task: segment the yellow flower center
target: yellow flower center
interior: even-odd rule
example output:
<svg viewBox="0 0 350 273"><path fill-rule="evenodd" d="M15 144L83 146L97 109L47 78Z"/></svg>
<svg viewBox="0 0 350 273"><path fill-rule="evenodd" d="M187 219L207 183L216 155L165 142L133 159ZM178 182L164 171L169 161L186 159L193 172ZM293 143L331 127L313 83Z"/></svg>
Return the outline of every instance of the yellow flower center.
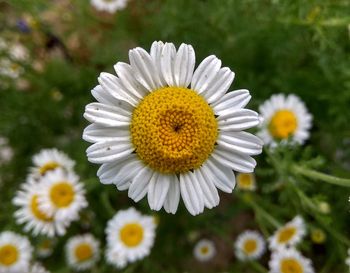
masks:
<svg viewBox="0 0 350 273"><path fill-rule="evenodd" d="M42 176L43 175L48 171L54 170L55 169L60 166L57 162L52 162L54 161L50 162L49 162L40 167L39 172Z"/></svg>
<svg viewBox="0 0 350 273"><path fill-rule="evenodd" d="M247 255L251 254L255 252L257 248L257 244L256 240L250 239L248 239L244 242L243 246L243 250Z"/></svg>
<svg viewBox="0 0 350 273"><path fill-rule="evenodd" d="M209 251L209 247L207 246L203 246L202 248L201 246L200 252L203 256L204 255L208 254Z"/></svg>
<svg viewBox="0 0 350 273"><path fill-rule="evenodd" d="M30 207L33 214L36 218L42 221L50 222L54 219L53 218L48 216L39 209L38 202L38 195L33 195L31 201Z"/></svg>
<svg viewBox="0 0 350 273"><path fill-rule="evenodd" d="M285 139L289 137L291 135L293 135L297 128L297 119L294 113L288 110L280 110L275 113L272 118L269 125L269 130L271 134L274 138L281 139Z"/></svg>
<svg viewBox="0 0 350 273"><path fill-rule="evenodd" d="M0 265L9 266L10 266L13 264L17 261L19 257L19 253L18 249L14 245L8 244L7 244L0 247Z"/></svg>
<svg viewBox="0 0 350 273"><path fill-rule="evenodd" d="M80 262L86 261L92 257L93 253L92 247L88 244L87 243L83 243L79 245L75 248L75 253L76 259Z"/></svg>
<svg viewBox="0 0 350 273"><path fill-rule="evenodd" d="M120 231L120 238L121 240L126 246L131 247L135 247L139 245L143 239L144 232L143 228L140 224L136 223L131 223L124 225L124 226Z"/></svg>
<svg viewBox="0 0 350 273"><path fill-rule="evenodd" d="M278 235L277 240L280 243L285 243L291 240L291 238L295 235L297 230L296 229L295 227L286 227L282 228Z"/></svg>
<svg viewBox="0 0 350 273"><path fill-rule="evenodd" d="M314 243L321 244L325 241L326 237L325 233L320 229L314 229L311 234L311 238Z"/></svg>
<svg viewBox="0 0 350 273"><path fill-rule="evenodd" d="M282 273L303 273L304 271L304 270L301 264L296 260L292 258L288 258L283 260L282 260L280 265L280 269Z"/></svg>
<svg viewBox="0 0 350 273"><path fill-rule="evenodd" d="M180 173L189 171L200 167L212 153L218 133L218 125L212 109L204 99L194 91L189 89L177 87L165 87L152 92L145 97L135 109L132 116L131 130L132 142L140 159L153 169L163 173Z"/></svg>
<svg viewBox="0 0 350 273"><path fill-rule="evenodd" d="M254 186L254 178L252 174L247 174L241 173L237 175L237 181L240 188L247 189L252 189Z"/></svg>
<svg viewBox="0 0 350 273"><path fill-rule="evenodd" d="M50 198L52 202L55 206L59 208L68 207L73 201L75 196L75 192L72 185L67 182L59 182L52 186L51 190L50 191Z"/></svg>

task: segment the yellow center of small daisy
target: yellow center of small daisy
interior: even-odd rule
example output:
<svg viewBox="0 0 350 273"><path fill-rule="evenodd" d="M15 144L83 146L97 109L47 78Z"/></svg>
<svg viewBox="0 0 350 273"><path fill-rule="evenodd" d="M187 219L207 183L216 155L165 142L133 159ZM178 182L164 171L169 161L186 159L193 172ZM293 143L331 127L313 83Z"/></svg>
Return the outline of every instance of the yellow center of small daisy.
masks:
<svg viewBox="0 0 350 273"><path fill-rule="evenodd" d="M7 244L0 247L0 264L6 266L10 266L15 263L16 263L19 257L19 253L18 249L14 245L8 244Z"/></svg>
<svg viewBox="0 0 350 273"><path fill-rule="evenodd" d="M238 185L242 188L250 189L251 188L254 186L254 182L253 179L254 179L252 174L247 174L241 173L237 175L237 177Z"/></svg>
<svg viewBox="0 0 350 273"><path fill-rule="evenodd" d="M204 99L194 91L189 89L177 87L165 87L152 92L145 97L135 109L132 116L131 131L132 142L140 159L153 169L163 173L183 173L200 167L213 152L218 133L218 125L212 109Z"/></svg>
<svg viewBox="0 0 350 273"><path fill-rule="evenodd" d="M243 250L247 255L251 254L255 252L257 248L257 244L256 240L250 239L248 239L244 242L243 246Z"/></svg>
<svg viewBox="0 0 350 273"><path fill-rule="evenodd" d="M304 270L301 264L296 260L292 258L282 259L280 266L280 269L282 273L303 273L304 271Z"/></svg>
<svg viewBox="0 0 350 273"><path fill-rule="evenodd" d="M61 208L68 207L73 201L75 196L75 192L73 186L67 182L59 182L52 186L51 190L50 191L50 198L52 202L56 207Z"/></svg>
<svg viewBox="0 0 350 273"><path fill-rule="evenodd" d="M278 235L277 240L280 243L285 243L291 240L291 238L295 235L297 230L296 229L295 227L286 227L282 228Z"/></svg>
<svg viewBox="0 0 350 273"><path fill-rule="evenodd" d="M52 162L54 161L50 162L49 162L45 164L39 168L39 172L42 176L43 175L48 171L51 171L55 169L60 166L57 162Z"/></svg>
<svg viewBox="0 0 350 273"><path fill-rule="evenodd" d="M89 244L85 243L83 243L79 245L75 248L75 256L78 261L81 262L85 261L91 258L93 254L93 252L92 248Z"/></svg>
<svg viewBox="0 0 350 273"><path fill-rule="evenodd" d="M209 251L209 247L207 246L203 246L202 248L201 246L200 252L203 256L204 255L208 254Z"/></svg>
<svg viewBox="0 0 350 273"><path fill-rule="evenodd" d="M289 137L291 135L293 135L297 128L297 119L295 115L292 111L286 110L278 110L273 116L270 122L269 126L269 130L271 134L274 138L281 139L285 139Z"/></svg>
<svg viewBox="0 0 350 273"><path fill-rule="evenodd" d="M120 231L120 238L121 240L126 246L131 247L135 247L139 245L143 239L144 233L143 227L140 224L136 223L130 223L125 225L124 225L122 229Z"/></svg>
<svg viewBox="0 0 350 273"><path fill-rule="evenodd" d="M54 219L53 218L48 216L39 209L38 202L38 195L33 195L31 201L30 207L33 214L36 218L42 221L50 222Z"/></svg>
<svg viewBox="0 0 350 273"><path fill-rule="evenodd" d="M311 234L311 238L314 243L320 244L324 242L326 238L326 236L324 232L320 229L316 229L314 230L313 230Z"/></svg>

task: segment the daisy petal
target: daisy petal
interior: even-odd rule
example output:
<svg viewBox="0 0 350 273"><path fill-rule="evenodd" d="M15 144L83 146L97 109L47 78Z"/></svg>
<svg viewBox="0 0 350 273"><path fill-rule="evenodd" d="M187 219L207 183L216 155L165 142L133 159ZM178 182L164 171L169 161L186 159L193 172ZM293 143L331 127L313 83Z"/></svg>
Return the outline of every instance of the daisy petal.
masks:
<svg viewBox="0 0 350 273"><path fill-rule="evenodd" d="M218 192L213 182L213 181L214 180L212 176L213 175L207 176L205 172L202 171L202 169L199 169L194 171L195 176L200 185L201 188L203 193L204 203L205 206L210 209L218 205L220 200L219 197Z"/></svg>
<svg viewBox="0 0 350 273"><path fill-rule="evenodd" d="M173 175L171 178L172 181L170 183L169 188L166 199L164 203L164 208L166 212L170 213L175 214L177 210L180 198L180 188L178 179L176 175Z"/></svg>
<svg viewBox="0 0 350 273"><path fill-rule="evenodd" d="M217 142L218 145L229 151L233 153L238 153L250 155L259 155L262 151L263 142L257 137L252 134L245 132L228 132L222 131L219 135Z"/></svg>
<svg viewBox="0 0 350 273"><path fill-rule="evenodd" d="M208 88L209 84L216 75L216 74L219 70L221 66L221 62L216 56L212 55L204 59L197 68L194 73L192 78L191 85L191 89L195 90L200 94Z"/></svg>
<svg viewBox="0 0 350 273"><path fill-rule="evenodd" d="M171 181L171 176L173 175L167 175L155 172L154 173L150 181L148 188L148 195L147 195L150 208L157 211L161 209L163 205L168 192Z"/></svg>
<svg viewBox="0 0 350 273"><path fill-rule="evenodd" d="M225 166L242 173L249 173L253 172L256 165L256 161L251 157L247 155L241 154L232 153L220 147L217 147L214 152L213 151L212 157Z"/></svg>
<svg viewBox="0 0 350 273"><path fill-rule="evenodd" d="M113 127L106 127L93 123L92 123L84 129L83 136L84 140L92 143L99 142L115 140L119 139L120 140L125 141L129 139L130 139L130 134L129 130L120 128L119 130Z"/></svg>
<svg viewBox="0 0 350 273"><path fill-rule="evenodd" d="M88 147L87 151L88 160L93 163L105 163L110 162L116 160L120 160L130 154L134 151L134 148L130 142L130 140L126 141L109 141L96 143Z"/></svg>
<svg viewBox="0 0 350 273"><path fill-rule="evenodd" d="M217 115L221 115L234 109L239 109L245 107L248 103L250 101L251 97L248 90L242 89L243 90L238 90L232 91L226 94L214 103L212 105L214 111Z"/></svg>
<svg viewBox="0 0 350 273"><path fill-rule="evenodd" d="M144 166L134 153L132 155L122 162L119 164L121 165L119 170L115 178L115 180L114 184L116 185L119 190L123 190L128 189L129 186L134 177L144 168Z"/></svg>
<svg viewBox="0 0 350 273"><path fill-rule="evenodd" d="M164 45L164 43L160 41L156 42L153 42L151 48L150 53L151 57L153 60L158 73L161 86L166 86L167 84L161 72L161 56Z"/></svg>
<svg viewBox="0 0 350 273"><path fill-rule="evenodd" d="M166 82L169 86L176 86L176 84L173 76L174 74L173 70L174 62L176 54L176 49L173 43L165 43L164 48L163 46L161 57L160 56L161 73Z"/></svg>
<svg viewBox="0 0 350 273"><path fill-rule="evenodd" d="M151 179L153 175L153 171L149 168L148 167L144 167L143 169L139 171L137 175L134 178L129 188L128 192L128 196L136 202L140 201L147 193L149 184Z"/></svg>
<svg viewBox="0 0 350 273"><path fill-rule="evenodd" d="M176 55L174 66L174 72L175 82L176 86L182 87L186 87L190 84L192 77L195 65L195 54L192 46L191 45L181 44L178 51Z"/></svg>
<svg viewBox="0 0 350 273"><path fill-rule="evenodd" d="M180 189L182 198L187 209L192 215L196 215L204 211L204 205L203 194L201 188L198 181L196 180L192 172L187 172L189 173L180 174Z"/></svg>
<svg viewBox="0 0 350 273"><path fill-rule="evenodd" d="M219 163L215 160L213 158L209 158L202 167L202 170L205 175L208 176L215 174L214 177L215 177L214 182L215 186L221 190L228 193L231 193L235 186L235 176L232 170L232 169L229 168Z"/></svg>
<svg viewBox="0 0 350 273"><path fill-rule="evenodd" d="M258 114L254 111L247 109L241 109L237 110L234 110L227 113L225 113L217 118L220 130L223 131L240 131L251 128L258 125L260 122Z"/></svg>
<svg viewBox="0 0 350 273"><path fill-rule="evenodd" d="M86 106L84 116L85 120L86 119L90 122L109 127L129 127L131 120L131 114L125 110L112 106L100 103L91 103Z"/></svg>

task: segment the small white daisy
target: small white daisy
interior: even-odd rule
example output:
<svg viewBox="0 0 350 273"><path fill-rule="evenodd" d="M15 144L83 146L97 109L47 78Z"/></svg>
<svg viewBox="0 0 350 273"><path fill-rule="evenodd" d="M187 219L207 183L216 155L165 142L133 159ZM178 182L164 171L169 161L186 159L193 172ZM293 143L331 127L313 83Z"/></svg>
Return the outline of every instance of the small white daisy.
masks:
<svg viewBox="0 0 350 273"><path fill-rule="evenodd" d="M52 149L45 149L41 150L38 154L34 155L32 159L34 166L35 167L31 168L31 173L37 178L44 175L49 171L56 170L54 169L60 168L64 169L66 171L72 171L75 164L76 163L67 156L67 155L60 151L54 148Z"/></svg>
<svg viewBox="0 0 350 273"><path fill-rule="evenodd" d="M35 248L35 250L37 257L42 258L46 258L52 255L55 246L57 242L54 238L49 238L51 239L44 239L37 244Z"/></svg>
<svg viewBox="0 0 350 273"><path fill-rule="evenodd" d="M29 241L26 237L20 235L9 231L4 232L0 233L0 273L11 273L28 272L30 260L32 256L32 249L31 245Z"/></svg>
<svg viewBox="0 0 350 273"><path fill-rule="evenodd" d="M57 221L54 217L50 216L40 209L39 204L39 195L38 193L41 189L41 184L34 181L32 177L28 177L28 181L22 184L20 190L16 194L13 200L13 204L20 207L15 213L15 217L18 224L25 224L24 231L28 232L31 231L34 236L45 235L50 237L65 235L67 225L70 223L62 221Z"/></svg>
<svg viewBox="0 0 350 273"><path fill-rule="evenodd" d="M90 234L84 234L86 235L81 235L70 238L66 245L66 255L69 266L73 269L80 271L86 270L92 268L95 264L99 258L99 242Z"/></svg>
<svg viewBox="0 0 350 273"><path fill-rule="evenodd" d="M263 139L265 144L269 144L274 146L281 141L285 142L290 138L292 142L303 144L309 137L309 131L312 125L312 117L305 105L299 98L293 94L286 96L283 94L271 95L273 96L259 107L260 114L262 115L263 121L261 124L261 130L258 135Z"/></svg>
<svg viewBox="0 0 350 273"><path fill-rule="evenodd" d="M265 241L261 234L255 231L245 231L237 237L236 241L234 245L235 253L238 259L243 261L246 260L252 260L259 259L264 253L266 249L266 246Z"/></svg>
<svg viewBox="0 0 350 273"><path fill-rule="evenodd" d="M91 0L91 5L96 9L100 11L105 11L110 13L114 13L118 10L120 10L125 9L129 0Z"/></svg>
<svg viewBox="0 0 350 273"><path fill-rule="evenodd" d="M256 189L256 181L254 173L240 173L236 175L236 179L238 188L242 190L255 191Z"/></svg>
<svg viewBox="0 0 350 273"><path fill-rule="evenodd" d="M296 217L291 220L291 221L287 223L282 227L277 230L269 239L269 247L274 250L278 249L282 247L294 246L300 242L306 234L306 229L304 221L302 217L300 216L296 216Z"/></svg>
<svg viewBox="0 0 350 273"><path fill-rule="evenodd" d="M34 263L33 266L32 264L28 273L51 273L39 263L35 262L37 263Z"/></svg>
<svg viewBox="0 0 350 273"><path fill-rule="evenodd" d="M214 244L215 243L210 240L206 239L200 239L202 240L198 241L194 248L193 252L194 256L197 260L201 262L205 262L210 260L214 257L216 253L216 249Z"/></svg>
<svg viewBox="0 0 350 273"><path fill-rule="evenodd" d="M204 212L204 207L212 208L218 205L220 200L217 189L231 193L235 185L235 178L233 170L245 173L253 172L257 162L251 157L261 153L263 143L258 137L243 131L259 124L259 117L256 112L244 108L251 98L248 90L238 90L227 93L235 75L228 67L221 67L222 63L218 58L212 55L204 59L195 70L195 54L191 45L182 44L177 51L173 43L154 42L149 53L140 47L129 51L130 65L119 62L114 66L117 76L103 72L98 79L100 84L91 91L97 101L86 106L84 117L92 123L84 130L83 139L93 143L87 150L88 161L102 165L97 174L104 185L114 183L119 190L128 190L128 196L136 202L147 196L151 210L159 210L163 207L168 213L176 213L181 195L187 209L193 216Z"/></svg>
<svg viewBox="0 0 350 273"><path fill-rule="evenodd" d="M107 244L106 257L109 262L119 268L124 267L127 263L142 259L149 254L154 242L156 226L152 216L144 216L133 208L128 209L119 211L108 223L106 229Z"/></svg>
<svg viewBox="0 0 350 273"><path fill-rule="evenodd" d="M56 169L47 173L40 181L40 188L38 192L39 209L51 217L55 217L59 221L72 221L78 219L80 210L88 206L85 196L85 190L83 184L79 182L79 177L72 172L66 172L61 169Z"/></svg>
<svg viewBox="0 0 350 273"><path fill-rule="evenodd" d="M284 248L279 250L278 252L274 252L271 257L271 260L269 261L270 273L313 273L315 272L312 266L311 260L304 257L296 250L292 248L288 249Z"/></svg>

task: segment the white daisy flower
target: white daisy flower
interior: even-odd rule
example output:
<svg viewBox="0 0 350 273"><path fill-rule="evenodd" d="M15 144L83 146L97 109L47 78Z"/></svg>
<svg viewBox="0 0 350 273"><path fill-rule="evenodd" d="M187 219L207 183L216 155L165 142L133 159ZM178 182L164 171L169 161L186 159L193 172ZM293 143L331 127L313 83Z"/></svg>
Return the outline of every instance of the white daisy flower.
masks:
<svg viewBox="0 0 350 273"><path fill-rule="evenodd" d="M214 257L216 253L216 249L214 244L215 243L207 239L201 239L203 240L198 241L194 248L193 252L194 256L197 260L201 262L205 262L210 260Z"/></svg>
<svg viewBox="0 0 350 273"><path fill-rule="evenodd" d="M251 191L255 191L256 189L256 181L254 173L240 173L236 175L236 179L237 183L239 189Z"/></svg>
<svg viewBox="0 0 350 273"><path fill-rule="evenodd" d="M72 171L75 164L76 163L67 156L67 155L60 151L54 148L52 149L45 149L41 150L38 154L34 155L32 159L34 166L35 167L31 168L31 173L37 178L44 175L49 171L56 170L54 169L61 168L67 171Z"/></svg>
<svg viewBox="0 0 350 273"><path fill-rule="evenodd" d="M37 263L35 263L32 265L31 266L29 272L30 273L51 273L39 263L35 262Z"/></svg>
<svg viewBox="0 0 350 273"><path fill-rule="evenodd" d="M90 234L84 234L86 235L81 235L70 238L66 245L66 255L69 266L74 269L80 271L86 270L92 268L95 264L99 258L99 242Z"/></svg>
<svg viewBox="0 0 350 273"><path fill-rule="evenodd" d="M49 238L51 239L44 239L37 244L36 249L36 253L37 257L42 258L46 258L52 255L54 248L57 242L54 238Z"/></svg>
<svg viewBox="0 0 350 273"><path fill-rule="evenodd" d="M45 214L54 217L59 221L72 221L78 219L80 210L88 206L85 196L85 192L84 185L79 182L79 177L72 172L66 172L61 169L55 169L55 170L47 173L40 181L41 184L38 192L39 198L38 196L39 207Z"/></svg>
<svg viewBox="0 0 350 273"><path fill-rule="evenodd" d="M286 96L283 94L271 95L273 96L259 107L260 114L262 115L263 121L261 124L261 130L258 135L263 139L265 144L270 144L274 146L281 141L285 142L290 138L292 142L303 144L309 137L309 131L312 125L312 116L308 111L304 103L300 99L300 98L293 94Z"/></svg>
<svg viewBox="0 0 350 273"><path fill-rule="evenodd" d="M16 61L22 61L20 62L27 61L29 57L29 53L27 49L23 45L19 43L15 43L10 46L9 51L11 58Z"/></svg>
<svg viewBox="0 0 350 273"><path fill-rule="evenodd" d="M107 261L119 268L124 267L127 263L142 259L149 254L154 242L155 232L156 226L154 222L153 217L141 215L140 213L133 208L119 211L108 223L106 229L107 244L106 257Z"/></svg>
<svg viewBox="0 0 350 273"><path fill-rule="evenodd" d="M284 247L294 246L300 242L306 234L306 227L303 218L300 216L296 216L295 218L276 231L269 239L269 248L275 250Z"/></svg>
<svg viewBox="0 0 350 273"><path fill-rule="evenodd" d="M269 264L270 269L269 273L313 273L315 272L312 266L311 260L304 257L296 250L292 248L288 249L284 248L279 251L272 254Z"/></svg>
<svg viewBox="0 0 350 273"><path fill-rule="evenodd" d="M83 139L93 143L87 150L87 155L90 162L102 165L97 173L102 183L107 184L115 183L119 190L128 190L128 196L137 202L147 195L150 208L159 211L163 206L168 213L175 213L181 196L188 211L193 215L202 214L204 207L212 208L220 204L217 188L230 193L235 185L235 177L232 170L245 173L253 172L257 162L250 156L260 154L262 149L262 141L254 135L243 131L259 124L259 115L255 112L244 108L251 98L248 90L238 90L227 93L235 74L227 67L221 68L221 61L213 55L204 59L195 71L195 54L191 45L182 44L177 51L172 43L153 42L150 53L141 48L135 48L128 53L131 65L118 62L114 67L118 76L103 72L98 79L100 84L91 91L98 102L87 105L84 116L91 124L84 130Z"/></svg>
<svg viewBox="0 0 350 273"><path fill-rule="evenodd" d="M62 221L57 221L54 217L50 216L43 211L39 206L39 195L38 193L41 189L41 184L34 181L33 178L29 177L27 182L22 184L20 190L16 194L13 200L13 204L20 207L15 213L15 217L18 224L25 224L24 231L27 232L32 231L33 236L44 235L51 237L58 235L60 236L65 234L67 225L70 223Z"/></svg>
<svg viewBox="0 0 350 273"><path fill-rule="evenodd" d="M27 272L29 268L29 264L32 254L32 248L29 240L25 237L9 231L4 232L0 233L0 273L12 273Z"/></svg>
<svg viewBox="0 0 350 273"><path fill-rule="evenodd" d="M238 259L243 261L248 260L255 260L260 258L264 253L266 249L266 246L265 241L261 234L255 231L245 231L238 236L234 245L235 253Z"/></svg>
<svg viewBox="0 0 350 273"><path fill-rule="evenodd" d="M110 13L114 13L118 10L120 10L125 9L129 0L91 0L91 5L96 9L100 11L105 11Z"/></svg>

